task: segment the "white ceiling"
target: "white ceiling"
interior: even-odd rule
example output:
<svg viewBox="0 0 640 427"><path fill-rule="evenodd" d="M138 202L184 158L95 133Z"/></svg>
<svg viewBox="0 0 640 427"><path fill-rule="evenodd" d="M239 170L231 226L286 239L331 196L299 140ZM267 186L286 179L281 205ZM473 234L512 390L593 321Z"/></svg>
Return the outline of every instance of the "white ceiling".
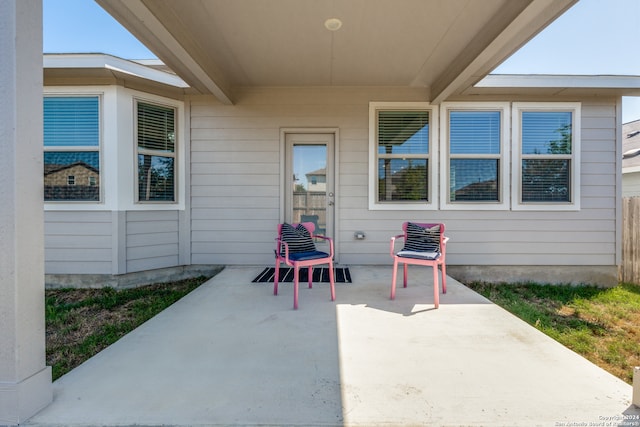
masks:
<svg viewBox="0 0 640 427"><path fill-rule="evenodd" d="M222 102L233 103L233 88L247 86L407 86L430 88L432 100L442 100L463 90L479 80L573 4L575 0L183 0L95 0L199 93L215 94ZM323 27L327 18L338 18L344 23L338 31L332 32Z"/></svg>

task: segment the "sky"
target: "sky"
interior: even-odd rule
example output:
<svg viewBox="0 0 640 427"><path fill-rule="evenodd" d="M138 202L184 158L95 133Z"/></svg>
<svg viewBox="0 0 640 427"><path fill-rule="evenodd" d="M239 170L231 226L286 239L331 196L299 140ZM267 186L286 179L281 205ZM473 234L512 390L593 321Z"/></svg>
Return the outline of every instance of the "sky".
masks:
<svg viewBox="0 0 640 427"><path fill-rule="evenodd" d="M640 76L640 57L637 53L637 45L640 40L640 0L581 0L492 72L499 74L574 74L597 75L631 75ZM131 35L93 0L43 0L43 44L45 53L104 53L128 59L149 59L156 57ZM640 97L624 97L623 102L623 123L640 119Z"/></svg>

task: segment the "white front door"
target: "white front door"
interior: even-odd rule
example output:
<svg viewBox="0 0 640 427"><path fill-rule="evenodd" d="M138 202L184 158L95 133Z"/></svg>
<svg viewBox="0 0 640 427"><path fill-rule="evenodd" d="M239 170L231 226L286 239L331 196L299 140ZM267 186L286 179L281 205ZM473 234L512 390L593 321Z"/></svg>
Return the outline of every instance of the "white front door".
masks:
<svg viewBox="0 0 640 427"><path fill-rule="evenodd" d="M331 133L287 133L285 139L286 150L285 183L285 221L290 223L311 222L316 223L316 233L334 238L334 213L335 199L334 176L334 146L335 135ZM319 247L320 250L327 249Z"/></svg>

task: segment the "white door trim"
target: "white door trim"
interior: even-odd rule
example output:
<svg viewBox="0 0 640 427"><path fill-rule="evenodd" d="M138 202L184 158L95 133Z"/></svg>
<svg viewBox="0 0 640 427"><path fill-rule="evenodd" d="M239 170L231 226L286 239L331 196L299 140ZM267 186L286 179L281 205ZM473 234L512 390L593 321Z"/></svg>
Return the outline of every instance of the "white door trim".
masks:
<svg viewBox="0 0 640 427"><path fill-rule="evenodd" d="M340 201L339 146L339 128L331 127L324 127L302 128L290 127L292 128L280 128L280 163L279 167L280 181L280 205L279 222L281 223L285 221L286 195L286 164L287 160L286 139L287 134L332 134L334 139L333 162L334 178L334 240L335 262L337 263L339 259L340 247L339 237L340 227Z"/></svg>

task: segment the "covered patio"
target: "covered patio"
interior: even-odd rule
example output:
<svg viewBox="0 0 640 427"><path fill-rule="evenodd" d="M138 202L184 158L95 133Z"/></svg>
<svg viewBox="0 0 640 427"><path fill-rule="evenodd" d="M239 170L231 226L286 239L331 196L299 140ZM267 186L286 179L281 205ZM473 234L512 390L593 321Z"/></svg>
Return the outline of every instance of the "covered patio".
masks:
<svg viewBox="0 0 640 427"><path fill-rule="evenodd" d="M281 284L279 296L273 296L271 283L251 283L263 266L229 267L164 312L54 383L54 402L27 422L31 426L87 426L162 425L187 426L242 425L290 425L357 426L392 425L540 426L624 424L624 415L640 415L640 409L631 405L632 387L539 332L450 277L447 294L440 297L440 308L434 311L430 269L410 267L409 287L398 289L395 301L389 300L391 266L350 266L353 282L336 284L337 301L330 302L328 284L319 282L311 289L301 286L299 311L292 310L292 283Z"/></svg>

